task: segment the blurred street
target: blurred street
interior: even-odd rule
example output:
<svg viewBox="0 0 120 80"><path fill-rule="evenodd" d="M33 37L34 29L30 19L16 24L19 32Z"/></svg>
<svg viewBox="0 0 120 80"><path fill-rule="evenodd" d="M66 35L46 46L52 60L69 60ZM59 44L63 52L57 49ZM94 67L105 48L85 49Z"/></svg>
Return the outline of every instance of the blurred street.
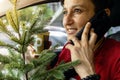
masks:
<svg viewBox="0 0 120 80"><path fill-rule="evenodd" d="M0 32L0 41L3 41L10 44L13 43L13 42L9 40L9 37L8 39L6 34L5 36L5 34ZM8 55L8 53L7 49L6 49L2 47L0 47L0 54Z"/></svg>

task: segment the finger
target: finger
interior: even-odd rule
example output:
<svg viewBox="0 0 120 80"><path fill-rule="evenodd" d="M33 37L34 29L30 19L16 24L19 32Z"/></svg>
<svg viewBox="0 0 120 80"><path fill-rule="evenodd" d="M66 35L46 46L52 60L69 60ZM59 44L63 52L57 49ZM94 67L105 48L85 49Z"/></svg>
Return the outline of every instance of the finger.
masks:
<svg viewBox="0 0 120 80"><path fill-rule="evenodd" d="M80 46L80 40L77 39L79 38L73 37L71 39L75 46Z"/></svg>
<svg viewBox="0 0 120 80"><path fill-rule="evenodd" d="M91 24L92 23L88 22L85 27L83 31L83 32L81 40L83 42L86 44L88 44L88 35L90 30Z"/></svg>
<svg viewBox="0 0 120 80"><path fill-rule="evenodd" d="M93 27L90 32L90 36L89 45L93 48L96 42L97 38L97 34L95 33Z"/></svg>
<svg viewBox="0 0 120 80"><path fill-rule="evenodd" d="M79 53L78 55L79 49L78 48L73 46L74 45L69 44L68 45L67 44L65 48L69 49L71 53L71 61L74 61L79 60L80 56Z"/></svg>
<svg viewBox="0 0 120 80"><path fill-rule="evenodd" d="M32 45L29 45L27 48L28 50L32 52L33 55L35 52L36 52Z"/></svg>

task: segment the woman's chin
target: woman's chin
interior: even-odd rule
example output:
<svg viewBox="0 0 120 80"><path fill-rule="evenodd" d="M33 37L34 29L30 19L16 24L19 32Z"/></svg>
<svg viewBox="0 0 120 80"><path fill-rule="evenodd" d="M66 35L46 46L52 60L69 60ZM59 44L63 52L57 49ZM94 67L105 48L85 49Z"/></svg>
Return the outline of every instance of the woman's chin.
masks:
<svg viewBox="0 0 120 80"><path fill-rule="evenodd" d="M77 34L70 34L72 35L68 35L67 39L68 37L68 41L69 40L75 36Z"/></svg>

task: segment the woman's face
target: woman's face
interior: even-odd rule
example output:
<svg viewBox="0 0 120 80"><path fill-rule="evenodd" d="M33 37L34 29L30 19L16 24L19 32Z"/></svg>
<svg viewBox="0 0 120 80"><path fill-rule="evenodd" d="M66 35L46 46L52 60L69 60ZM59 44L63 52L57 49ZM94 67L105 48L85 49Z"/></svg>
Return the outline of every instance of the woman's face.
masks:
<svg viewBox="0 0 120 80"><path fill-rule="evenodd" d="M68 34L68 40L70 36L71 38L72 36L76 35L77 31L78 33L80 29L81 30L90 19L94 14L94 6L92 2L90 1L92 0L64 0L63 11L64 15L63 20L63 24L66 30L67 36Z"/></svg>

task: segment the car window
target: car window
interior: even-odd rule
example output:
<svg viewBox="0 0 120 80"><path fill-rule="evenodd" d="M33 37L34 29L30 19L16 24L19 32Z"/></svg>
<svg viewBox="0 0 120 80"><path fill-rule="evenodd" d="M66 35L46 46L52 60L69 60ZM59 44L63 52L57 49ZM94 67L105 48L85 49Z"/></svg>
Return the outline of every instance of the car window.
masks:
<svg viewBox="0 0 120 80"><path fill-rule="evenodd" d="M40 23L38 23L40 27L42 26L44 30L48 30L49 34L50 32L49 36L49 40L52 44L51 45L52 47L58 44L60 47L64 47L62 46L66 43L66 39L67 40L65 31L62 25L62 19L61 14L58 14L62 12L61 6L59 2L55 2L53 3L46 3L33 6L28 7L21 9L18 11L19 13L20 18L19 19L23 22L20 24L27 24L26 27L29 27L33 22L34 24L34 20L39 16L41 16L40 22L39 20L38 22ZM7 38L8 37L2 34L4 33L0 33L0 36L1 34L4 38L1 37L0 40L13 44L13 42L9 42L11 41ZM0 18L4 21L4 23L8 24L5 18L7 17L4 16Z"/></svg>

